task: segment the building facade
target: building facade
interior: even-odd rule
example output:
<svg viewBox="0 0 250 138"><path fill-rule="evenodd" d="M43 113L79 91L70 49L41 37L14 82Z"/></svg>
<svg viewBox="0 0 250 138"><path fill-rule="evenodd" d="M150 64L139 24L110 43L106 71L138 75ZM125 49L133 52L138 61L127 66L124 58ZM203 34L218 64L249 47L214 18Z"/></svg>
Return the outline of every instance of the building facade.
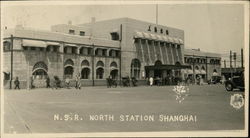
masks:
<svg viewBox="0 0 250 138"><path fill-rule="evenodd" d="M90 23L76 25L72 25L72 23L55 25L51 27L51 31L41 31L29 29L18 26L14 29L10 29L4 30L4 40L3 45L4 53L4 66L3 70L5 78L5 87L9 87L9 80L14 79L18 76L23 88L28 86L31 79L32 78L36 87L45 87L45 78L50 77L57 76L61 79L70 78L73 86L76 75L81 75L82 85L105 85L107 76L111 76L115 79L119 80L125 76L134 77L142 83L146 84L146 79L150 77L155 77L164 78L170 75L184 79L184 74L188 74L187 70L191 70L193 66L189 64L184 56L188 57L194 55L184 51L184 31L179 29L169 27L127 18L122 18L96 22L94 17ZM211 70L212 66L207 64L205 68L207 76ZM216 67L218 73L221 70ZM201 65L198 69L203 69Z"/></svg>
<svg viewBox="0 0 250 138"><path fill-rule="evenodd" d="M209 80L213 77L211 76L221 76L221 56L220 54L205 52L199 50L201 49L185 49L184 56L184 60L185 64L187 64L191 66L191 68L190 69L182 70L185 78L189 77L196 81L198 76L202 78L205 81Z"/></svg>

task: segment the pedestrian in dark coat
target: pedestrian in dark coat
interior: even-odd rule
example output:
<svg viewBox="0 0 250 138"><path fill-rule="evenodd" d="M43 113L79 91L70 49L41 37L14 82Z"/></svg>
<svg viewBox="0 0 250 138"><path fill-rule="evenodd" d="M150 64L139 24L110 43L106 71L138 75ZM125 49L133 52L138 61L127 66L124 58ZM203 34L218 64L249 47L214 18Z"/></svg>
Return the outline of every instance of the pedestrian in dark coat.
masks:
<svg viewBox="0 0 250 138"><path fill-rule="evenodd" d="M14 82L15 86L15 89L18 89L16 88L20 89L19 84L20 86L20 83L18 78L17 76Z"/></svg>
<svg viewBox="0 0 250 138"><path fill-rule="evenodd" d="M51 87L50 84L50 80L49 75L46 79L46 88L50 88Z"/></svg>
<svg viewBox="0 0 250 138"><path fill-rule="evenodd" d="M31 89L35 88L34 83L33 77L30 77L30 89Z"/></svg>

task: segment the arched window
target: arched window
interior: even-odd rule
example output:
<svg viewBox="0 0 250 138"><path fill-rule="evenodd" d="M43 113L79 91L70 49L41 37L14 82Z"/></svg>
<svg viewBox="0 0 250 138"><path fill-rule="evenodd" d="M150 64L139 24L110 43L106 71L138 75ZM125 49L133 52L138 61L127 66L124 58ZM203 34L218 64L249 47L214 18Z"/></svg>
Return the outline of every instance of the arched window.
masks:
<svg viewBox="0 0 250 138"><path fill-rule="evenodd" d="M96 79L103 79L104 71L105 70L101 67L100 67L96 69Z"/></svg>
<svg viewBox="0 0 250 138"><path fill-rule="evenodd" d="M72 59L67 59L64 64L64 66L69 66L67 65L74 66L74 63Z"/></svg>
<svg viewBox="0 0 250 138"><path fill-rule="evenodd" d="M83 68L81 72L81 79L89 79L90 71L90 69L88 68Z"/></svg>
<svg viewBox="0 0 250 138"><path fill-rule="evenodd" d="M111 70L110 75L113 79L117 79L118 77L118 71L117 67L118 67L116 62L113 61L110 65Z"/></svg>
<svg viewBox="0 0 250 138"><path fill-rule="evenodd" d="M110 65L111 68L117 68L118 67L116 62L112 62Z"/></svg>
<svg viewBox="0 0 250 138"><path fill-rule="evenodd" d="M73 77L74 67L73 69L74 63L72 60L73 59L67 59L64 63L64 76L65 78L69 78L72 79Z"/></svg>
<svg viewBox="0 0 250 138"><path fill-rule="evenodd" d="M137 59L133 59L131 63L131 77L134 77L138 79L140 76L140 70L141 64L139 60Z"/></svg>
<svg viewBox="0 0 250 138"><path fill-rule="evenodd" d="M89 66L89 62L87 60L83 60L81 64L81 66L87 66L85 67Z"/></svg>
<svg viewBox="0 0 250 138"><path fill-rule="evenodd" d="M104 63L102 61L98 61L96 65L96 67L104 67Z"/></svg>
<svg viewBox="0 0 250 138"><path fill-rule="evenodd" d="M180 66L181 64L181 63L177 61L175 64L175 65Z"/></svg>
<svg viewBox="0 0 250 138"><path fill-rule="evenodd" d="M32 74L34 79L46 79L47 77L48 68L46 64L44 62L40 61L41 62L37 62L33 67Z"/></svg>
<svg viewBox="0 0 250 138"><path fill-rule="evenodd" d="M112 79L117 79L118 77L118 70L116 69L112 70L111 69L110 75Z"/></svg>
<svg viewBox="0 0 250 138"><path fill-rule="evenodd" d="M155 63L155 66L161 66L162 64L163 63L159 60L158 59Z"/></svg>

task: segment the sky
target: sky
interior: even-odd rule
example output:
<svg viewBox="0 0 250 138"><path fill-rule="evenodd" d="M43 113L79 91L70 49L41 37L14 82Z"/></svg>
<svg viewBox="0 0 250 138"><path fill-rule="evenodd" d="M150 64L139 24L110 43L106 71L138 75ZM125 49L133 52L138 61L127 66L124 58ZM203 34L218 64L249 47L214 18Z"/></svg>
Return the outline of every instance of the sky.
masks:
<svg viewBox="0 0 250 138"><path fill-rule="evenodd" d="M219 53L225 57L229 57L229 51L231 50L240 54L240 49L243 48L244 42L244 7L240 4L158 4L158 24L171 27L178 28L184 30L185 38L185 47L190 48L200 48L202 51ZM122 5L31 5L21 5L3 6L2 11L2 20L3 20L1 28L7 26L8 28L12 28L21 23L23 26L43 30L50 30L50 25L61 24L67 24L70 19L73 24L80 24L90 22L91 17L95 17L97 21L116 18L127 17L154 23L156 22L156 4L124 4Z"/></svg>

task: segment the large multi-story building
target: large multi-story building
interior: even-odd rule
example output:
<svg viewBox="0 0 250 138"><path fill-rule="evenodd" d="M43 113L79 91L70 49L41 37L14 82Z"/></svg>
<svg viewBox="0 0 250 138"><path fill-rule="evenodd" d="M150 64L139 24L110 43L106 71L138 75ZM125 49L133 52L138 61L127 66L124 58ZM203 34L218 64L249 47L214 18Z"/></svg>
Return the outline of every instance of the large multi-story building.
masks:
<svg viewBox="0 0 250 138"><path fill-rule="evenodd" d="M186 53L184 49L184 31L179 29L169 27L127 18L122 18L96 22L94 17L90 23L75 25L71 23L51 26L51 31L42 31L29 29L18 26L14 29L8 29L4 30L4 40L3 44L4 50L4 66L3 70L6 81L4 81L7 88L9 84L8 81L18 76L23 88L29 85L30 77L34 78L34 85L37 87L45 87L45 78L54 76L58 76L61 79L69 78L73 81L76 75L80 74L83 85L104 85L107 77L110 76L119 80L123 77L127 76L137 78L142 83L146 83L145 79L151 76L163 78L169 75L183 78L193 66L184 62L184 55L190 56L189 52ZM210 74L213 63L205 66L206 74ZM219 62L220 57L217 55L214 59ZM214 56L207 56L209 59ZM221 71L216 67L216 71ZM203 69L201 66L199 69ZM192 72L195 74L198 72Z"/></svg>

